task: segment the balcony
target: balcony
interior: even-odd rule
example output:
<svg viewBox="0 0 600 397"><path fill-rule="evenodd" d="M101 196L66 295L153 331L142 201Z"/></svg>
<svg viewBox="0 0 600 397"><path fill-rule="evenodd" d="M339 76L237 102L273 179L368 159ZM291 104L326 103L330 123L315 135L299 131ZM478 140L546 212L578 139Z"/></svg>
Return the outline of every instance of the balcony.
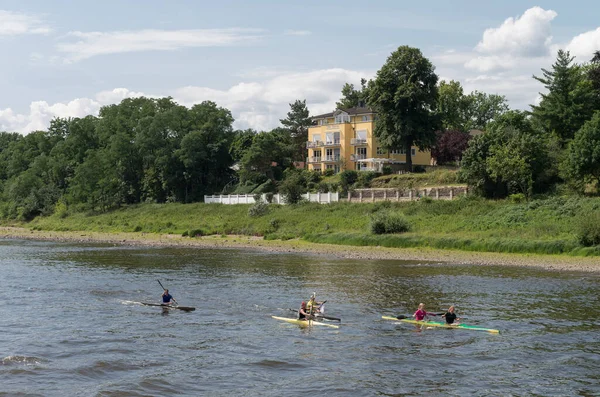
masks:
<svg viewBox="0 0 600 397"><path fill-rule="evenodd" d="M338 139L339 140L326 141L324 145L326 147L336 146L340 146L340 140Z"/></svg>
<svg viewBox="0 0 600 397"><path fill-rule="evenodd" d="M340 155L334 155L330 156L325 156L325 162L336 162L340 160Z"/></svg>
<svg viewBox="0 0 600 397"><path fill-rule="evenodd" d="M316 163L321 163L322 159L322 157L318 156L314 156L312 157L307 157L307 163L313 164Z"/></svg>
<svg viewBox="0 0 600 397"><path fill-rule="evenodd" d="M308 141L307 143L306 141L306 146L308 149L321 147L325 145L324 144L323 141Z"/></svg>
<svg viewBox="0 0 600 397"><path fill-rule="evenodd" d="M350 156L350 160L353 161L363 160L367 158L368 157L364 154L351 154Z"/></svg>
<svg viewBox="0 0 600 397"><path fill-rule="evenodd" d="M352 138L351 141L351 145L355 146L360 145L366 145L367 143L367 139L359 138Z"/></svg>

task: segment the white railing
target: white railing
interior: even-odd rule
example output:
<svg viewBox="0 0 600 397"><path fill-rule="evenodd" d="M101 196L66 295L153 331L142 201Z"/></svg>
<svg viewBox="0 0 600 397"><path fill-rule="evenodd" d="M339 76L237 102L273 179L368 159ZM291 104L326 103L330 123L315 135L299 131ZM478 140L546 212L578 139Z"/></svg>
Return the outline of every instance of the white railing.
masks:
<svg viewBox="0 0 600 397"><path fill-rule="evenodd" d="M350 156L350 160L352 161L363 160L367 158L367 156L363 154L351 154Z"/></svg>
<svg viewBox="0 0 600 397"><path fill-rule="evenodd" d="M325 162L332 162L339 161L340 159L340 155L331 155L329 156L325 156Z"/></svg>
<svg viewBox="0 0 600 397"><path fill-rule="evenodd" d="M335 146L340 145L340 140L334 140L332 141L326 141L324 145L325 146Z"/></svg>
<svg viewBox="0 0 600 397"><path fill-rule="evenodd" d="M308 157L307 160L308 163L320 163L322 158L323 157L318 156L314 156L312 157Z"/></svg>
<svg viewBox="0 0 600 397"><path fill-rule="evenodd" d="M315 148L324 146L324 143L321 141L308 141L306 144L307 148Z"/></svg>
<svg viewBox="0 0 600 397"><path fill-rule="evenodd" d="M367 139L359 138L352 138L351 141L351 145L366 145L367 143Z"/></svg>
<svg viewBox="0 0 600 397"><path fill-rule="evenodd" d="M255 202L254 195L246 194L240 195L204 195L204 203L238 204L254 204ZM303 199L313 202L325 204L339 201L339 193L333 193L307 193L302 195ZM272 204L285 204L283 196L279 194L274 194L271 201ZM262 201L267 202L266 194L262 194L261 197Z"/></svg>

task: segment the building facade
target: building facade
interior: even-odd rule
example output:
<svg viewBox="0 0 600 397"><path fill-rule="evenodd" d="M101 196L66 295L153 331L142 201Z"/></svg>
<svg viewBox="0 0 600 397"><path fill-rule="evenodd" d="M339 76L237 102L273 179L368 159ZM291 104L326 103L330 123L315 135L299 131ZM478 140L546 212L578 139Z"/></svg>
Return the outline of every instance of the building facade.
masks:
<svg viewBox="0 0 600 397"><path fill-rule="evenodd" d="M389 166L393 169L397 168L406 163L406 156L403 150L389 151L379 147L373 132L376 113L365 107L346 109L337 109L333 112L316 116L312 118L316 125L309 128L307 146L308 152L307 165L309 170L322 171L330 169L337 173L344 170L375 171L381 172L384 166ZM413 165L430 165L431 155L429 151L422 151L413 145L412 152L412 159Z"/></svg>

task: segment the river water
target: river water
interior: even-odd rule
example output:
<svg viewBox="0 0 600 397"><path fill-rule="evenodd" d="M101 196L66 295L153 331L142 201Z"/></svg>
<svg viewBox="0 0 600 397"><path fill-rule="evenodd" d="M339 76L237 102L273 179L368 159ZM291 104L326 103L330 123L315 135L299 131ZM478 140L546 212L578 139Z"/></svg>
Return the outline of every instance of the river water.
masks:
<svg viewBox="0 0 600 397"><path fill-rule="evenodd" d="M244 250L123 247L12 240L0 241L1 318L0 361L0 396L279 396L283 395L378 396L600 396L600 276L580 273L562 273L524 268L428 264L411 261L329 259L314 255L297 255ZM439 311L453 304L466 323L501 330L499 335L466 330L428 329L418 332L413 326L381 320L382 315L412 314L421 301L430 311ZM313 292L327 301L327 315L343 318L339 330L326 327L305 328L271 319L271 315L293 317L292 309ZM135 303L142 301L158 302L162 292L158 278L182 305L198 307L195 312L168 311Z"/></svg>

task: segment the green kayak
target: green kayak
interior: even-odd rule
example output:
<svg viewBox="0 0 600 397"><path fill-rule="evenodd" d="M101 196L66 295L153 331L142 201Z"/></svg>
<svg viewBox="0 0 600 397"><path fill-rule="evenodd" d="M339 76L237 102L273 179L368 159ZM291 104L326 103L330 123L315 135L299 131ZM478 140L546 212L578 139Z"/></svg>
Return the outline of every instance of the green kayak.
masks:
<svg viewBox="0 0 600 397"><path fill-rule="evenodd" d="M490 333L499 334L499 330L493 329L484 328L470 325L463 324L449 325L444 322L426 321L420 321L408 319L399 319L395 317L389 316L382 316L383 319L388 320L418 325L421 325L427 327L437 327L446 328L471 330L478 331L485 331Z"/></svg>

